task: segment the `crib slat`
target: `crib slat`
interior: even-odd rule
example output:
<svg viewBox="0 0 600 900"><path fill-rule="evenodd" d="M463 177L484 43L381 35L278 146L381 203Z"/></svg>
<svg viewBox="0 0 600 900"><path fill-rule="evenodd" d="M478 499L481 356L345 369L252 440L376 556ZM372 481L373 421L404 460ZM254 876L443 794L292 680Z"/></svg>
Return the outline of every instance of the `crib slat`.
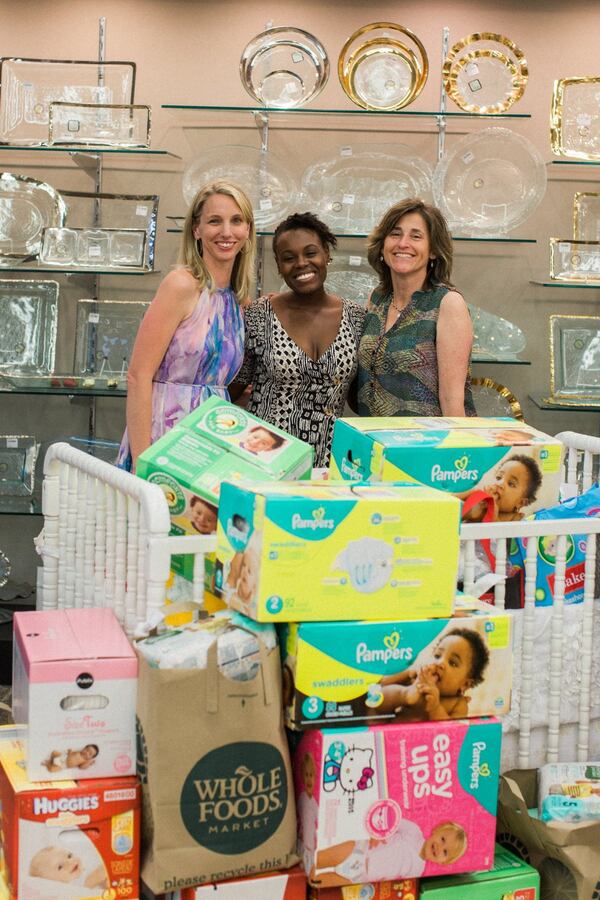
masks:
<svg viewBox="0 0 600 900"><path fill-rule="evenodd" d="M514 658L514 668L521 666L521 683L519 717L518 758L518 766L525 768L529 764L533 699L534 667L535 603L535 596L537 573L537 552L538 542L536 537L530 536L527 540L525 567L525 589L521 659Z"/></svg>
<svg viewBox="0 0 600 900"><path fill-rule="evenodd" d="M549 689L547 754L547 762L556 762L558 758L560 730L560 703L562 692L564 649L563 631L564 625L564 603L567 536L562 534L557 537L555 560L555 577L553 591L550 655L549 664L550 672Z"/></svg>
<svg viewBox="0 0 600 900"><path fill-rule="evenodd" d="M595 534L587 534L586 539L586 553L585 560L581 655L581 676L579 698L579 724L577 736L577 757L579 761L585 761L589 759L591 705L592 695L591 687L592 681L593 629L595 587L596 544L597 540Z"/></svg>

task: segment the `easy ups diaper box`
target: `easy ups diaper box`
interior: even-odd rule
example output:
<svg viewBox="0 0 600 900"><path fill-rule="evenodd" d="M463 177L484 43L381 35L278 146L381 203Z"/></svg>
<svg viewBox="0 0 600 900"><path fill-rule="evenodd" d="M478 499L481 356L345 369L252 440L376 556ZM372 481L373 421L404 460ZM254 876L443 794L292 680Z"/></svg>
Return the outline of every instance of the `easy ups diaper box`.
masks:
<svg viewBox="0 0 600 900"><path fill-rule="evenodd" d="M562 478L563 443L514 419L389 417L385 418L348 418L335 421L329 477L361 481L416 481L443 491L453 493L464 501L464 519L470 521L516 521L541 508L552 506L557 502ZM476 490L486 494L494 500L472 506L470 499Z"/></svg>
<svg viewBox="0 0 600 900"><path fill-rule="evenodd" d="M420 897L424 900L509 900L540 900L540 877L537 870L499 845L496 845L493 868L486 872L477 872L465 875L422 879L420 883Z"/></svg>
<svg viewBox="0 0 600 900"><path fill-rule="evenodd" d="M465 598L457 601L453 618L418 620L361 621L292 623L281 627L281 638L286 725L294 729L383 721L409 722L423 720L505 715L510 709L512 670L512 615L481 601Z"/></svg>
<svg viewBox="0 0 600 900"><path fill-rule="evenodd" d="M375 725L365 728L306 731L295 754L295 771L300 853L311 884L324 888L490 869L493 861L500 759L501 725L495 719Z"/></svg>
<svg viewBox="0 0 600 900"><path fill-rule="evenodd" d="M13 698L13 717L16 723L29 726L26 733L27 776L32 780L61 780L65 778L104 777L135 774L135 716L138 664L136 655L112 610L104 608L77 609L21 612L14 614Z"/></svg>
<svg viewBox="0 0 600 900"><path fill-rule="evenodd" d="M166 496L171 516L171 534L210 534L215 532L220 490L222 481L254 483L269 480L310 478L314 453L308 444L248 413L239 407L218 397L212 397L187 416L139 456L136 471L137 475L160 486ZM173 572L193 580L193 556L175 556L173 560ZM207 559L207 588L212 586L212 562Z"/></svg>
<svg viewBox="0 0 600 900"><path fill-rule="evenodd" d="M140 810L141 801L139 783L136 777L71 780L56 782L28 781L24 769L23 727L5 726L0 729L0 818L5 875L11 900L104 900L109 897L136 900L139 896Z"/></svg>
<svg viewBox="0 0 600 900"><path fill-rule="evenodd" d="M451 614L456 584L460 503L452 496L417 485L351 485L346 483L294 482L245 487L225 483L222 488L219 509L215 587L230 606L259 621L297 621L400 618L417 619Z"/></svg>

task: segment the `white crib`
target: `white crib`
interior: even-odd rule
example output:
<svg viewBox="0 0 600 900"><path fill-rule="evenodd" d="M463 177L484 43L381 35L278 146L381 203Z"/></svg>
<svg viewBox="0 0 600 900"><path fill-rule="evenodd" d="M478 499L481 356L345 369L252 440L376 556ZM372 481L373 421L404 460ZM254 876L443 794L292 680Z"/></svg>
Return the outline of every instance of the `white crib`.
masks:
<svg viewBox="0 0 600 900"><path fill-rule="evenodd" d="M548 760L600 758L600 659L593 659L593 648L600 646L600 617L596 613L596 536L600 531L600 519L462 525L465 593L478 592L475 577L475 542L484 538L495 540L497 584L493 588L496 606L505 606L506 538L557 535L554 606L535 608L537 540L528 542L525 572L525 608L514 612L515 638L513 708L504 721L503 768L537 766ZM195 553L194 597L201 600L204 554L214 549L215 537L200 536L172 537L166 500L161 489L60 442L51 447L45 458L43 497L44 528L37 545L43 560L38 605L45 609L78 606L111 606L130 635L144 633L161 619L172 554ZM590 487L597 475L600 453L600 439L565 432L558 435L568 448L564 492L572 495ZM564 601L567 534L587 534L583 604L567 605Z"/></svg>

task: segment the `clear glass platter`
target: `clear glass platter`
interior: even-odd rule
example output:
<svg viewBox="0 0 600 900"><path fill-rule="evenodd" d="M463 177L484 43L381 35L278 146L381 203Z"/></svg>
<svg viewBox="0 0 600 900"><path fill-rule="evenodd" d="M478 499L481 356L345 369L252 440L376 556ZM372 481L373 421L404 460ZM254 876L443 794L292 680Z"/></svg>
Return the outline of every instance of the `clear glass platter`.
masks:
<svg viewBox="0 0 600 900"><path fill-rule="evenodd" d="M575 240L588 241L600 241L600 193L596 192L576 192L574 196L573 209L573 236Z"/></svg>
<svg viewBox="0 0 600 900"><path fill-rule="evenodd" d="M517 398L511 390L489 378L472 378L472 393L474 403L478 416L498 418L508 416L516 419L523 420L522 408Z"/></svg>
<svg viewBox="0 0 600 900"><path fill-rule="evenodd" d="M50 104L55 101L91 104L133 104L136 66L133 62L109 62L3 58L0 62L0 141L13 144L43 145L48 139Z"/></svg>
<svg viewBox="0 0 600 900"><path fill-rule="evenodd" d="M467 112L493 114L505 112L522 97L528 80L528 68L524 53L513 41L503 35L490 32L470 34L454 44L444 60L442 72L444 89L459 108Z"/></svg>
<svg viewBox="0 0 600 900"><path fill-rule="evenodd" d="M435 201L445 215L453 234L463 236L500 236L522 224L535 210L543 198L546 190L546 166L537 148L527 139L505 128L491 127L461 138L437 165L433 178L433 189Z"/></svg>
<svg viewBox="0 0 600 900"><path fill-rule="evenodd" d="M0 279L0 373L23 375L39 375L50 374L54 369L57 327L59 284L55 281L33 281Z"/></svg>
<svg viewBox="0 0 600 900"><path fill-rule="evenodd" d="M72 103L56 101L49 104L48 144L53 145L98 147L150 148L151 110L147 105Z"/></svg>
<svg viewBox="0 0 600 900"><path fill-rule="evenodd" d="M57 191L48 184L26 176L4 172L0 174L0 257L17 258L35 256L40 252L43 228L50 226L60 226L64 223L66 212L65 203Z"/></svg>
<svg viewBox="0 0 600 900"><path fill-rule="evenodd" d="M551 397L566 397L572 399L600 399L600 317L569 315L551 315L550 323Z"/></svg>
<svg viewBox="0 0 600 900"><path fill-rule="evenodd" d="M478 357L488 357L492 359L502 357L503 359L518 358L518 354L526 348L526 336L518 326L507 320L472 304L468 304L473 326L474 336L472 354Z"/></svg>
<svg viewBox="0 0 600 900"><path fill-rule="evenodd" d="M551 148L556 155L581 160L600 160L600 76L584 76L555 80L551 108Z"/></svg>
<svg viewBox="0 0 600 900"><path fill-rule="evenodd" d="M573 241L556 238L550 238L550 278L567 282L600 282L600 241Z"/></svg>
<svg viewBox="0 0 600 900"><path fill-rule="evenodd" d="M38 444L33 436L17 435L0 435L0 496L27 496L33 494L35 475L35 462L38 450Z"/></svg>
<svg viewBox="0 0 600 900"><path fill-rule="evenodd" d="M98 229L48 228L44 230L40 261L47 265L91 267L139 268L143 267L146 232L142 230L124 229Z"/></svg>
<svg viewBox="0 0 600 900"><path fill-rule="evenodd" d="M298 191L296 183L284 166L273 153L263 153L254 147L233 145L223 145L207 151L189 163L183 174L183 195L187 205L191 204L199 189L204 185L212 181L224 178L241 186L247 194L253 206L256 228L260 230L276 224L288 215L296 201Z"/></svg>
<svg viewBox="0 0 600 900"><path fill-rule="evenodd" d="M302 176L301 189L313 211L338 233L369 232L380 219L392 203L408 197L418 197L429 199L431 195L431 168L425 160L415 155L411 149L401 144L374 145L372 150L366 151L361 147L343 147L335 157L317 161L308 167Z"/></svg>
<svg viewBox="0 0 600 900"><path fill-rule="evenodd" d="M320 93L329 78L329 61L325 48L315 36L299 28L280 26L270 28L252 38L243 51L240 62L240 78L247 92L256 100L267 107L291 108L304 105Z"/></svg>
<svg viewBox="0 0 600 900"><path fill-rule="evenodd" d="M82 375L125 378L133 347L139 326L149 303L137 301L97 301L89 299L80 299L77 304L77 314L74 371L76 376Z"/></svg>

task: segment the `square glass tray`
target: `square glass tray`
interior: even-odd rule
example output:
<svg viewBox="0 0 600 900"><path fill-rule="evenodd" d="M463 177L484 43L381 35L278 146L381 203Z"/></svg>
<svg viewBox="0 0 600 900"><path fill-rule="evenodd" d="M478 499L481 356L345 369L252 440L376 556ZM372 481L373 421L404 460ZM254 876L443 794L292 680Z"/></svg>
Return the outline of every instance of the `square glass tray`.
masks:
<svg viewBox="0 0 600 900"><path fill-rule="evenodd" d="M46 375L52 372L54 367L57 330L59 284L55 281L36 281L0 279L0 373L16 375Z"/></svg>
<svg viewBox="0 0 600 900"><path fill-rule="evenodd" d="M121 379L125 378L138 329L149 303L138 301L97 301L89 299L78 300L77 312L74 374L92 377L99 376Z"/></svg>
<svg viewBox="0 0 600 900"><path fill-rule="evenodd" d="M35 476L35 465L38 449L38 444L33 436L17 435L0 435L0 496L9 496L14 497L31 495L33 493Z"/></svg>
<svg viewBox="0 0 600 900"><path fill-rule="evenodd" d="M574 239L582 241L600 241L600 193L596 192L576 192L574 196L573 207L573 235Z"/></svg>
<svg viewBox="0 0 600 900"><path fill-rule="evenodd" d="M600 316L551 315L550 323L551 396L557 398L568 398L572 400L600 399Z"/></svg>
<svg viewBox="0 0 600 900"><path fill-rule="evenodd" d="M43 228L48 226L57 227L64 225L66 206L59 194L51 185L23 175L17 175L3 171L0 175L0 264L11 264L15 258L37 257L41 246Z"/></svg>
<svg viewBox="0 0 600 900"><path fill-rule="evenodd" d="M151 112L150 107L142 105L75 103L57 101L50 104L49 115L48 144L55 145L96 147L149 148L150 144Z"/></svg>
<svg viewBox="0 0 600 900"><path fill-rule="evenodd" d="M56 228L44 229L40 261L46 265L69 266L88 268L143 268L146 232L140 229Z"/></svg>
<svg viewBox="0 0 600 900"><path fill-rule="evenodd" d="M134 62L106 62L8 58L0 60L0 141L4 143L27 145L42 145L48 141L50 104L55 101L64 101L90 104L133 104L136 68Z"/></svg>
<svg viewBox="0 0 600 900"><path fill-rule="evenodd" d="M566 78L555 81L551 109L551 148L556 155L581 160L600 160L600 105L598 101L598 93L600 89L600 76L583 76Z"/></svg>
<svg viewBox="0 0 600 900"><path fill-rule="evenodd" d="M595 282L600 283L600 241L563 240L558 238L550 238L550 278L557 280L574 283L583 282Z"/></svg>

